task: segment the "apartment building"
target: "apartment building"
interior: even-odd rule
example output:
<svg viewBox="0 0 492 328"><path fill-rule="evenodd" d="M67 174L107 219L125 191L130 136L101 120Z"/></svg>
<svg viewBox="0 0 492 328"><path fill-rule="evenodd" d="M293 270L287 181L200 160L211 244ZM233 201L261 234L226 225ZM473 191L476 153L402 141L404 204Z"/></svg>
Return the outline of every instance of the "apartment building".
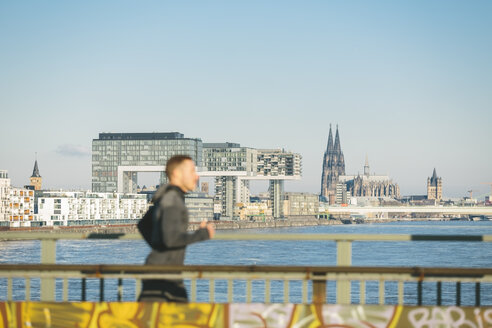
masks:
<svg viewBox="0 0 492 328"><path fill-rule="evenodd" d="M317 215L319 211L319 197L317 194L300 192L284 192L284 215L289 216L304 216Z"/></svg>
<svg viewBox="0 0 492 328"><path fill-rule="evenodd" d="M56 225L80 225L129 223L142 217L148 208L147 195L135 194L101 193L97 193L85 191L46 191L37 198L38 206L38 220L45 222L47 226Z"/></svg>

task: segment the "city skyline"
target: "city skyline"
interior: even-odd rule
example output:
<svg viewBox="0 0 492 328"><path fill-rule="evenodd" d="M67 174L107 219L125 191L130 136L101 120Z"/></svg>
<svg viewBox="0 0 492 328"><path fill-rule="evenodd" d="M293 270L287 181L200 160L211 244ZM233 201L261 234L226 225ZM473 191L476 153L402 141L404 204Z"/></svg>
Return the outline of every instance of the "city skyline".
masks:
<svg viewBox="0 0 492 328"><path fill-rule="evenodd" d="M301 181L285 183L285 191L319 192L323 156L328 138L329 123L339 124L347 175L362 172L366 153L369 157L372 171L389 176L400 185L401 195L426 194L426 182L435 168L443 180L443 197L468 197L468 190L475 190L474 197L490 193L490 186L482 183L491 182L492 100L492 64L489 58L492 46L492 3L483 0L471 3L448 1L402 3L370 2L263 2L232 3L216 1L196 2L191 6L178 3L146 3L104 2L67 3L56 1L45 3L4 1L0 5L0 37L3 41L3 50L0 54L0 106L3 124L0 130L0 168L8 171L14 185L21 186L29 183L36 151L44 186L51 188L91 189L91 141L101 132L129 132L178 131L192 138L201 138L203 142L235 142L254 148L284 148L303 155L303 177Z"/></svg>
<svg viewBox="0 0 492 328"><path fill-rule="evenodd" d="M143 174L148 176L144 176L142 180L144 180L141 184L139 181L139 185L143 186L146 184L150 186L159 184L159 179L160 173L153 173L152 176L144 172L138 174ZM95 191L90 187L77 186L79 187L68 186L63 188L57 188L49 187L49 183L47 187L42 189L55 189L78 190L90 190ZM255 182L253 186L252 190L256 192L265 192L265 188L266 182ZM37 176L41 178L38 166L37 154L36 152L34 160L34 165L33 174L30 178L32 184L32 178L36 172ZM356 172L349 172L346 174L362 175L366 174L373 175L377 175L377 172L365 172L367 166L364 166L363 171L359 170L355 173ZM486 196L490 195L490 192L486 192L482 194L479 194L478 198L483 198ZM295 190L291 191L310 192L320 194L319 190L317 191ZM365 160L365 165L369 164L368 163L368 156L366 153ZM427 185L426 183L425 192L419 193L423 195L427 193ZM433 174L436 175L436 168L433 168ZM480 190L473 190L475 193L475 198L477 198L476 192ZM337 123L336 131L338 136L338 125ZM465 196L469 195L469 191L467 189L467 194L463 195ZM430 178L432 175L431 173L426 179ZM401 196L407 196L411 194L406 194ZM157 132L160 133L170 133L168 132ZM292 183L292 181L287 181L287 183ZM12 179L12 178L9 173L9 178ZM19 187L23 184L20 184L16 187ZM139 176L139 180L143 177ZM453 197L444 195L446 197ZM121 132L115 132L118 134ZM142 133L141 131L136 133ZM196 139L202 139L197 137ZM260 187L257 185L263 185ZM197 188L201 188L198 185ZM320 177L320 182L322 180ZM207 177L206 179L208 184Z"/></svg>

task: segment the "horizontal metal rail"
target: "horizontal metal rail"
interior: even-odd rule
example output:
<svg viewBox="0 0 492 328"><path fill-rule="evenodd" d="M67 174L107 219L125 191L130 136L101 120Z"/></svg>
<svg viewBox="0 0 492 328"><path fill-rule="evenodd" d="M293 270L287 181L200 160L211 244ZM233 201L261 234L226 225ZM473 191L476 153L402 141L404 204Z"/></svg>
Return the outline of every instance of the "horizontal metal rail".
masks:
<svg viewBox="0 0 492 328"><path fill-rule="evenodd" d="M55 272L74 271L78 271L85 274L105 274L124 273L128 274L165 273L193 272L199 274L207 272L246 273L294 273L311 274L342 273L373 274L405 274L423 279L427 277L468 277L483 278L487 276L492 276L492 268L447 268L425 267L392 267L336 266L314 266L310 267L302 266L260 266L252 265L248 266L226 265L185 265L181 266L157 265L130 265L112 264L94 265L72 264L0 264L0 276L2 272L19 271L51 271Z"/></svg>
<svg viewBox="0 0 492 328"><path fill-rule="evenodd" d="M215 235L214 240L259 240L272 241L277 240L290 241L436 241L440 242L445 241L468 242L492 242L492 235L442 235L418 234L414 235L396 234L293 234L239 233L223 233L219 232ZM141 240L142 236L137 233L80 233L58 232L0 232L0 240L4 241L23 240L68 240L91 239L109 239L132 240Z"/></svg>

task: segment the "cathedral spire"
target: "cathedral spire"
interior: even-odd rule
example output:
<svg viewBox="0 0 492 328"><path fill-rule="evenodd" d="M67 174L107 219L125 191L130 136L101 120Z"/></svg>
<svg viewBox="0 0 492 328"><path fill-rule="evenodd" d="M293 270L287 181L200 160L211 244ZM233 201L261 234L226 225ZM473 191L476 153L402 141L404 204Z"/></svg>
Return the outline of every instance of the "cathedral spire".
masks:
<svg viewBox="0 0 492 328"><path fill-rule="evenodd" d="M370 175L369 164L368 159L368 155L366 154L364 169L364 174L365 176L369 176Z"/></svg>
<svg viewBox="0 0 492 328"><path fill-rule="evenodd" d="M332 128L330 123L330 125L329 134L327 146L327 153L329 153L332 149L333 151L333 141Z"/></svg>
<svg viewBox="0 0 492 328"><path fill-rule="evenodd" d="M338 152L341 152L340 139L339 137L338 124L337 124L335 140L334 146L334 150Z"/></svg>

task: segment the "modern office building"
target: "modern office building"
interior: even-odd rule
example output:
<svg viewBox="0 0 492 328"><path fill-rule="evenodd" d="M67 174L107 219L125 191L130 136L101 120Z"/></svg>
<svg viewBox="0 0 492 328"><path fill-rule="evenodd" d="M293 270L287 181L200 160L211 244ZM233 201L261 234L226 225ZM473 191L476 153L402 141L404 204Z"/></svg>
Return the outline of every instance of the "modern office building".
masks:
<svg viewBox="0 0 492 328"><path fill-rule="evenodd" d="M302 158L300 154L287 151L280 149L258 149L257 172L257 176L301 176L302 172L301 163Z"/></svg>
<svg viewBox="0 0 492 328"><path fill-rule="evenodd" d="M207 143L203 144L204 171L199 174L203 176L210 176L215 178L215 199L222 205L221 216L227 219L233 219L236 212L235 207L240 203L248 203L250 196L250 180L265 180L270 181L269 189L273 211L273 216L277 218L283 216L283 180L299 179L302 173L301 164L301 158L299 154L285 151L281 149L257 149L246 147L241 147L239 143Z"/></svg>
<svg viewBox="0 0 492 328"><path fill-rule="evenodd" d="M92 192L107 192L136 193L138 184L137 177L137 172L161 172L160 184L167 181L164 171L167 160L174 155L189 155L194 161L199 169L202 165L202 141L197 138L185 138L183 134L176 132L168 133L100 133L98 139L93 139L92 146Z"/></svg>
<svg viewBox="0 0 492 328"><path fill-rule="evenodd" d="M269 149L259 150L248 147L242 147L236 143L202 143L201 139L195 138L184 138L183 134L172 132L170 133L100 133L98 139L94 139L92 145L92 192L101 192L136 193L138 184L137 179L137 172L161 172L160 184L167 182L164 172L166 161L174 155L188 155L195 161L200 177L215 177L215 199L222 204L222 217L232 219L234 214L234 208L238 202L248 202L250 195L249 188L250 180L270 180L270 191L273 209L275 217L282 217L283 181L291 179L300 179L301 173L301 155L278 149Z"/></svg>
<svg viewBox="0 0 492 328"><path fill-rule="evenodd" d="M276 219L284 216L283 210L284 180L288 180L290 178L299 178L302 174L301 160L302 158L300 154L286 151L282 149L260 149L258 152L258 157L257 176L262 177L266 177L269 181L269 192L273 215Z"/></svg>
<svg viewBox="0 0 492 328"><path fill-rule="evenodd" d="M203 143L203 166L209 171L236 171L255 172L257 165L257 150L249 147L241 147L240 144L227 142L225 143Z"/></svg>
<svg viewBox="0 0 492 328"><path fill-rule="evenodd" d="M241 202L247 202L250 196L249 189L249 180L238 179L238 175L230 172L236 172L245 176L253 176L256 171L257 163L257 150L249 147L242 147L236 143L224 142L226 143L203 143L203 152L204 170L210 174L214 174L215 186L215 200L219 201L222 205L222 215L228 218L232 218L235 204Z"/></svg>

